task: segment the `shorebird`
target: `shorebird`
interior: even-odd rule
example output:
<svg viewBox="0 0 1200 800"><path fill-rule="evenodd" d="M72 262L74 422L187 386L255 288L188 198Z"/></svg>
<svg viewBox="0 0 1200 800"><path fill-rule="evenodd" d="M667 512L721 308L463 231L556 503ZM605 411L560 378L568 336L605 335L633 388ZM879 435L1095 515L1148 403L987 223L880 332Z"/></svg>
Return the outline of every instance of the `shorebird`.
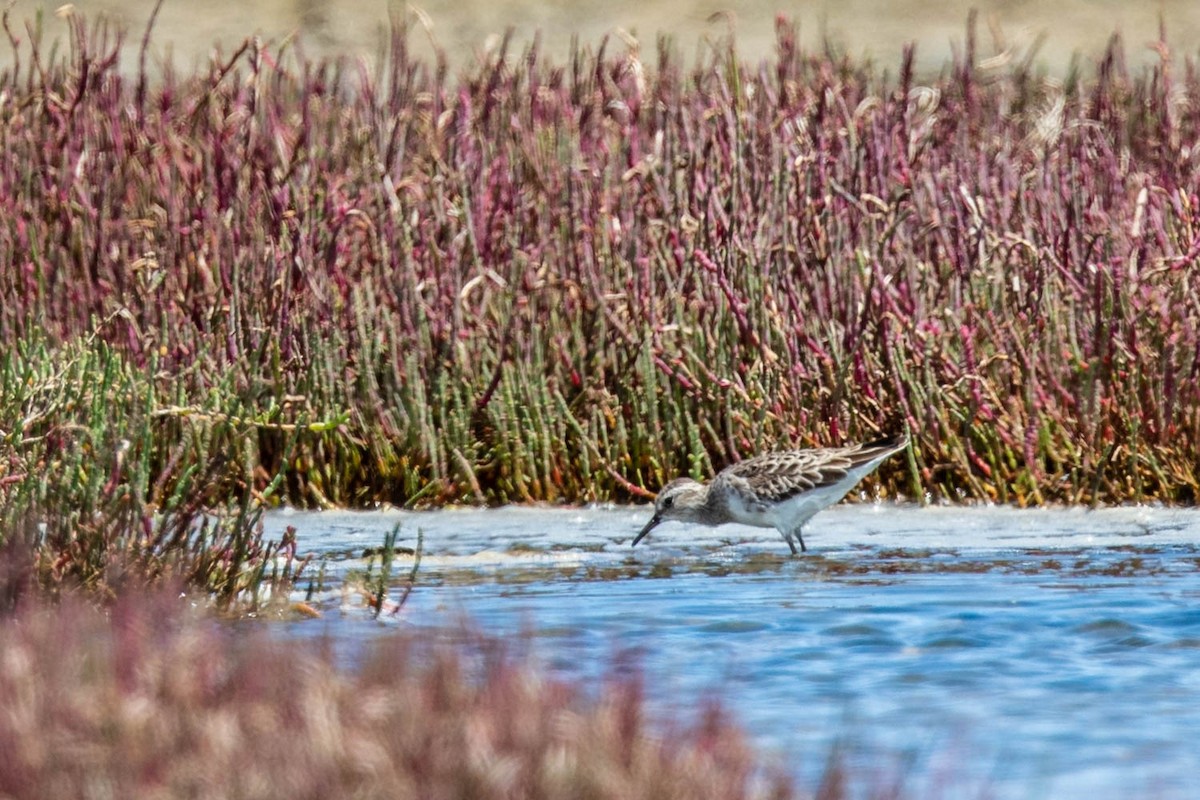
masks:
<svg viewBox="0 0 1200 800"><path fill-rule="evenodd" d="M875 469L883 460L907 446L907 440L903 435L844 447L797 450L764 454L741 461L724 469L707 485L688 478L679 478L665 485L656 497L654 515L633 540L633 547L661 522L675 520L713 526L734 522L757 527L777 528L795 556L799 540L800 551L807 551L800 529L814 514L840 500L864 477Z"/></svg>

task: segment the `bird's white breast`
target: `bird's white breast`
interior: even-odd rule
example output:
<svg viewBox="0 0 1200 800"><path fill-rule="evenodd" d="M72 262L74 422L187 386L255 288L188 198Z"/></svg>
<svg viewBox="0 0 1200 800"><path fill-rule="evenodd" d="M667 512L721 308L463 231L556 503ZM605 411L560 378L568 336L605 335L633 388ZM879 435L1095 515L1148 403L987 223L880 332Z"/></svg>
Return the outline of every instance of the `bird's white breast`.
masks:
<svg viewBox="0 0 1200 800"><path fill-rule="evenodd" d="M747 493L731 492L727 505L730 518L735 522L757 527L772 527L784 532L793 531L821 510L840 501L878 461L850 471L838 482L806 491L779 502L764 502Z"/></svg>

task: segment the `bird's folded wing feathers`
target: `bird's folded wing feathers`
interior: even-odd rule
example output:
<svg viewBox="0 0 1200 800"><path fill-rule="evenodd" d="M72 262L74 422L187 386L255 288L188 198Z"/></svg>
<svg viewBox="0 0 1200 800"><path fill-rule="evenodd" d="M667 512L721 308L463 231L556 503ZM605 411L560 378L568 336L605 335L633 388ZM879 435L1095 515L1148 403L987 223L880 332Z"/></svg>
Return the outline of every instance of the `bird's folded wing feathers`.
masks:
<svg viewBox="0 0 1200 800"><path fill-rule="evenodd" d="M838 454L815 457L815 453L798 452L766 455L745 460L727 468L714 479L714 484L722 482L738 490L744 495L751 495L764 502L778 502L807 491L820 487L833 484L846 477L848 471L855 463L849 458Z"/></svg>

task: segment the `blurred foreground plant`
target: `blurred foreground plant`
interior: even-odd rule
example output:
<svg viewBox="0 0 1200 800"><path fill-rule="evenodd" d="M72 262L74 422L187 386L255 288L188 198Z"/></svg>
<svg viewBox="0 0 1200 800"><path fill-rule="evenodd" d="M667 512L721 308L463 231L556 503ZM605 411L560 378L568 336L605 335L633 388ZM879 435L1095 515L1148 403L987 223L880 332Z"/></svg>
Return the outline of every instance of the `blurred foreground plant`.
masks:
<svg viewBox="0 0 1200 800"><path fill-rule="evenodd" d="M794 796L786 780L764 772L740 731L713 707L693 722L655 730L635 678L615 679L587 690L550 678L508 654L498 643L471 637L455 644L395 634L376 641L352 668L340 665L332 648L304 648L239 625L237 630L182 616L176 600L133 595L120 599L106 615L68 602L51 608L34 604L0 626L0 789L5 798L86 797L99 791L114 797L397 798L596 798L781 799Z"/></svg>

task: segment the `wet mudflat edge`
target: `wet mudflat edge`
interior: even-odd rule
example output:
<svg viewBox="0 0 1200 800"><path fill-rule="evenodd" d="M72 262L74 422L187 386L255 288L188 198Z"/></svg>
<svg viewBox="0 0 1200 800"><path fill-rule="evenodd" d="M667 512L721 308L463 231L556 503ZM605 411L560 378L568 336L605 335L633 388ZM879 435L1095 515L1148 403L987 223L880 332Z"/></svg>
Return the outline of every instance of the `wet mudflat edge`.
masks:
<svg viewBox="0 0 1200 800"><path fill-rule="evenodd" d="M284 622L285 635L329 640L352 660L365 641L401 627L451 638L481 634L508 640L555 673L596 686L615 670L632 668L642 675L651 707L666 719L715 697L800 786L816 788L835 750L865 797L885 786L902 786L904 797L1190 798L1200 757L1194 745L1200 726L1200 514L1192 510L1140 507L1105 509L924 508L866 503L838 506L815 517L805 531L810 553L793 559L775 532L734 526L716 529L664 524L634 550L628 543L646 519L646 508L452 510L427 513L281 512L266 520L271 535L293 525L303 547L323 557L330 586L312 596L322 619ZM421 529L424 550L416 588L401 613L375 620L353 586L378 559L370 553L398 522L398 546L413 546ZM412 564L411 556L397 555L389 597L398 599Z"/></svg>
<svg viewBox="0 0 1200 800"><path fill-rule="evenodd" d="M799 580L831 580L893 582L908 576L988 574L1055 577L1063 580L1093 577L1166 577L1200 573L1200 548L1182 546L1118 548L1066 552L1062 554L1017 553L991 556L967 556L955 551L908 550L868 551L849 557L810 556L800 563L789 556L755 553L737 561L705 549L661 556L651 563L630 556L618 563L590 564L547 559L550 563L536 563L537 553L495 553L497 561L485 566L471 559L430 558L419 567L419 583L429 586L466 586L490 583L505 585L539 584L561 580L603 582L671 578L689 574L713 577L771 575ZM329 563L335 570L327 573L334 585L364 577L372 560L368 557ZM407 584L413 557L397 555L393 568L393 585Z"/></svg>

